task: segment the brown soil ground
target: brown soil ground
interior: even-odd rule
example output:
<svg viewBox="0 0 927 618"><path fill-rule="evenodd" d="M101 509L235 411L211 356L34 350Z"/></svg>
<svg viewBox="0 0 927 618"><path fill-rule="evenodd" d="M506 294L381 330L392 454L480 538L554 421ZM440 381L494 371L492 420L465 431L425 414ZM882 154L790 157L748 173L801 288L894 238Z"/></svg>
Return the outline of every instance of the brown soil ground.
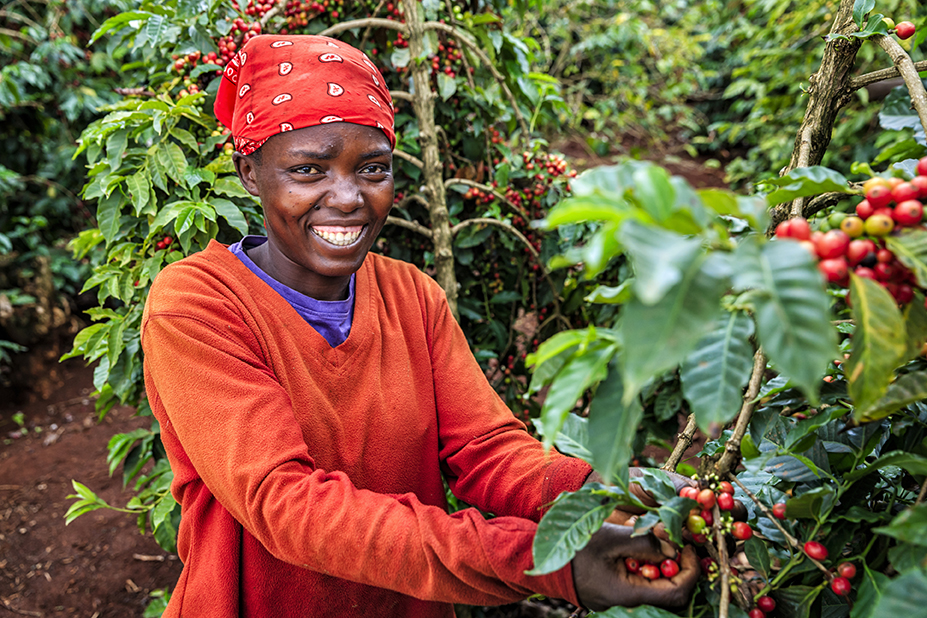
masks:
<svg viewBox="0 0 927 618"><path fill-rule="evenodd" d="M120 618L141 616L153 590L172 586L181 571L180 561L159 548L151 536L139 533L133 516L105 509L86 514L65 527L64 515L71 502L71 478L88 486L111 505L123 506L133 494L122 489L121 473L109 476L106 462L107 444L112 435L151 425L148 419L136 417L130 408L116 408L98 423L92 399L92 372L75 359L57 367L58 385L47 401L28 393L0 392L0 616ZM27 433L20 432L11 419L15 412L23 412Z"/></svg>

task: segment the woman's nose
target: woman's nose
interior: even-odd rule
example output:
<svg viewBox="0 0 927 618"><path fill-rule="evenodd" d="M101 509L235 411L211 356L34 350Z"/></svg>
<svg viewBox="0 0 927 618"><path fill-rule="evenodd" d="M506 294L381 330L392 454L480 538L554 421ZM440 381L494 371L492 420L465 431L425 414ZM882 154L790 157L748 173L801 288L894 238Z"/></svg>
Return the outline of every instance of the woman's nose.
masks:
<svg viewBox="0 0 927 618"><path fill-rule="evenodd" d="M322 205L327 207L336 208L346 213L351 212L363 206L363 197L355 175L339 174L334 177L329 190L326 196L322 201Z"/></svg>

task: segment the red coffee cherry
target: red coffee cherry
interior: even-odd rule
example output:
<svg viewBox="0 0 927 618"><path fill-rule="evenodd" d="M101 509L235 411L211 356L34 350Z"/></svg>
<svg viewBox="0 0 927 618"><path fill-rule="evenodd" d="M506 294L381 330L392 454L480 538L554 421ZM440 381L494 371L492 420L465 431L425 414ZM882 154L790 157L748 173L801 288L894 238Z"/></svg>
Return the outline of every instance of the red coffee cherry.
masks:
<svg viewBox="0 0 927 618"><path fill-rule="evenodd" d="M828 551L821 543L814 541L809 541L804 544L804 552L810 557L816 560L821 561L825 560L828 556Z"/></svg>
<svg viewBox="0 0 927 618"><path fill-rule="evenodd" d="M667 578L671 578L678 574L680 570L678 563L672 559L665 559L660 565L660 570L663 576Z"/></svg>
<svg viewBox="0 0 927 618"><path fill-rule="evenodd" d="M717 505L720 510L725 511L731 511L734 507L734 498L732 494L728 493L722 493L717 496Z"/></svg>
<svg viewBox="0 0 927 618"><path fill-rule="evenodd" d="M640 564L637 559L631 558L630 557L625 559L625 565L628 572L633 573L638 573L640 569Z"/></svg>
<svg viewBox="0 0 927 618"><path fill-rule="evenodd" d="M710 489L705 488L699 492L697 500L699 504L702 508L706 510L710 509L714 506L716 502L716 498L714 492Z"/></svg>
<svg viewBox="0 0 927 618"><path fill-rule="evenodd" d="M718 485L718 491L722 494L734 494L734 487L730 482L726 481L721 481Z"/></svg>
<svg viewBox="0 0 927 618"><path fill-rule="evenodd" d="M766 614L759 608L755 608L750 610L748 614L749 618L765 618Z"/></svg>
<svg viewBox="0 0 927 618"><path fill-rule="evenodd" d="M772 512L775 517L781 520L786 520L786 503L778 503L773 506Z"/></svg>
<svg viewBox="0 0 927 618"><path fill-rule="evenodd" d="M691 486L684 486L679 492L679 496L685 498L696 500L698 496L698 488Z"/></svg>
<svg viewBox="0 0 927 618"><path fill-rule="evenodd" d="M840 596L846 596L852 590L852 585L847 578L838 576L834 578L831 584L831 588L834 593Z"/></svg>
<svg viewBox="0 0 927 618"><path fill-rule="evenodd" d="M756 603L758 608L765 612L771 612L775 609L776 605L775 601L772 597L764 596L757 599Z"/></svg>
<svg viewBox="0 0 927 618"><path fill-rule="evenodd" d="M849 562L842 562L837 567L837 573L842 577L848 579L852 579L855 577L857 570L854 564Z"/></svg>
<svg viewBox="0 0 927 618"><path fill-rule="evenodd" d="M659 568L655 565L651 564L645 564L640 567L639 574L640 575L647 579L653 580L657 579L661 577L661 573Z"/></svg>
<svg viewBox="0 0 927 618"><path fill-rule="evenodd" d="M753 529L745 522L734 522L732 530L732 535L735 539L742 540L747 540L753 536Z"/></svg>

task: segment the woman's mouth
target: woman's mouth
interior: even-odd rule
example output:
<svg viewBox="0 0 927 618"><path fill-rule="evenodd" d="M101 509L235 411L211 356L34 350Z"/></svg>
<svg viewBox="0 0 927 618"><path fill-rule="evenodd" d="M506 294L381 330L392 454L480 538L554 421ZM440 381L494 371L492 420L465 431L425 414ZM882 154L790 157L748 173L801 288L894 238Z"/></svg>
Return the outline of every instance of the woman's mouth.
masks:
<svg viewBox="0 0 927 618"><path fill-rule="evenodd" d="M348 227L334 226L314 226L309 229L319 237L330 244L340 247L346 247L356 242L363 232L364 226L352 226Z"/></svg>

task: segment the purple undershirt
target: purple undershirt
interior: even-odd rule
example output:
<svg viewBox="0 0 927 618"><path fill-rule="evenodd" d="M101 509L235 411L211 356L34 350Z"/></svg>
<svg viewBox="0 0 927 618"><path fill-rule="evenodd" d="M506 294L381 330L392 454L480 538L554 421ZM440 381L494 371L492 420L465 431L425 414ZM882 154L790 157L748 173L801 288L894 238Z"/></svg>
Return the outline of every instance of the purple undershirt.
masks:
<svg viewBox="0 0 927 618"><path fill-rule="evenodd" d="M285 299L332 347L336 347L346 340L350 332L353 315L355 288L355 274L351 275L347 299L338 301L320 301L305 295L284 285L272 278L255 264L245 252L265 243L268 238L261 236L246 236L240 241L229 246L228 249L235 255L254 273Z"/></svg>

